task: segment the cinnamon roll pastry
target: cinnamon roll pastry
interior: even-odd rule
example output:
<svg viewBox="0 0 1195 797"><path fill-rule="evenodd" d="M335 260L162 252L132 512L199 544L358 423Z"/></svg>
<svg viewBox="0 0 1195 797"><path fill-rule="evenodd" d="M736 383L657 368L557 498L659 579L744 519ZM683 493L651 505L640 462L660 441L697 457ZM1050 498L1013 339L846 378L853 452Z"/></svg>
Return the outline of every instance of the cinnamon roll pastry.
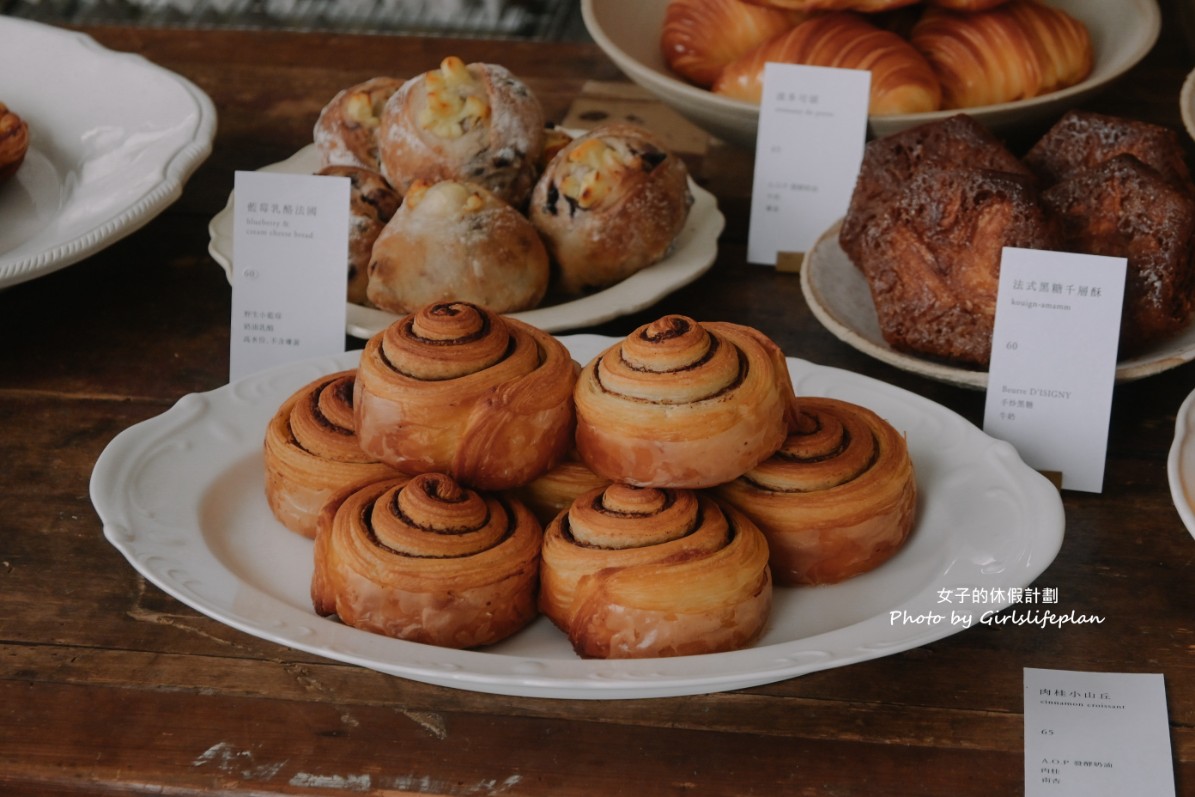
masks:
<svg viewBox="0 0 1195 797"><path fill-rule="evenodd" d="M379 76L342 90L322 109L314 128L313 141L320 158L321 166L338 165L359 167L376 172L381 170L377 137L381 119L381 112L386 102L404 82L396 78Z"/></svg>
<svg viewBox="0 0 1195 797"><path fill-rule="evenodd" d="M519 631L537 615L536 600L542 532L540 524L517 500L467 489L443 474L423 474L412 479L377 482L336 496L322 512L315 546L311 596L315 611L322 616L336 615L343 622L358 629L415 642L460 649L491 645Z"/></svg>
<svg viewBox="0 0 1195 797"><path fill-rule="evenodd" d="M655 136L636 126L618 123L596 128L569 142L551 162L535 186L529 213L530 220L542 236L557 267L558 286L567 294L609 286L664 258L685 225L693 199L688 184L688 170L681 158L667 150Z"/></svg>
<svg viewBox="0 0 1195 797"><path fill-rule="evenodd" d="M429 305L395 322L366 342L358 369L355 394L355 417L363 450L405 473L442 472L475 489L502 490L525 484L560 463L571 446L575 419L571 396L578 368L563 345L550 335L515 319L501 316L476 305L458 302Z"/></svg>
<svg viewBox="0 0 1195 797"><path fill-rule="evenodd" d="M609 480L597 475L579 459L574 450L560 464L523 486L515 489L514 493L537 517L545 526L566 509L582 494L609 484Z"/></svg>
<svg viewBox="0 0 1195 797"><path fill-rule="evenodd" d="M349 370L321 377L292 394L278 409L268 424L264 440L265 488L268 503L275 517L286 527L308 538L314 538L319 510L335 493L347 487L399 475L397 471L363 452L359 446L355 428L352 398L356 371Z"/></svg>
<svg viewBox="0 0 1195 797"><path fill-rule="evenodd" d="M910 38L912 45L926 57L941 82L944 108L969 108L1032 98L1077 84L1088 76L1094 64L1091 37L1085 25L1062 10L1034 0L1012 0L989 10L974 13L929 7L913 29Z"/></svg>
<svg viewBox="0 0 1195 797"><path fill-rule="evenodd" d="M353 166L334 165L321 168L317 175L346 177L350 180L349 233L349 245L347 265L347 298L350 303L361 304L366 303L370 259L375 241L401 204L402 199L381 175L374 171Z"/></svg>
<svg viewBox="0 0 1195 797"><path fill-rule="evenodd" d="M801 397L795 422L784 445L775 455L734 481L715 488L716 496L751 519L767 537L772 573L777 585L833 584L876 568L899 551L913 527L916 514L917 490L913 465L903 436L872 410L838 399Z"/></svg>
<svg viewBox="0 0 1195 797"><path fill-rule="evenodd" d="M748 646L762 634L771 608L772 588L766 540L753 523L733 509L722 507L710 497L690 490L641 488L615 484L586 493L546 528L542 555L539 609L566 633L578 655L588 658L649 658L723 652Z"/></svg>
<svg viewBox="0 0 1195 797"><path fill-rule="evenodd" d="M371 254L367 282L368 300L376 306L402 315L434 302L461 301L479 304L499 313L530 309L538 305L547 291L550 271L548 253L534 226L523 214L479 184L445 180L433 184L417 179L410 187L399 209L376 238Z"/></svg>
<svg viewBox="0 0 1195 797"><path fill-rule="evenodd" d="M712 88L713 93L755 103L760 102L765 64L769 62L867 70L871 73L869 115L886 115L931 112L941 108L941 86L927 59L895 31L880 28L861 14L843 11L811 17L789 31L757 47L726 66Z"/></svg>
<svg viewBox="0 0 1195 797"><path fill-rule="evenodd" d="M455 56L443 59L439 68L416 76L391 96L383 110L378 134L382 172L399 191L405 194L411 183L421 178L431 181L449 179L480 183L514 206L522 206L533 187L544 143L545 121L542 106L526 85L502 66L481 63L467 64Z"/></svg>
<svg viewBox="0 0 1195 797"><path fill-rule="evenodd" d="M0 183L4 182L14 174L23 162L27 153L29 144L29 132L27 123L19 116L0 101Z"/></svg>
<svg viewBox="0 0 1195 797"><path fill-rule="evenodd" d="M804 18L804 14L745 3L740 0L671 0L666 7L660 42L661 52L668 67L687 81L704 88L711 87L726 65L758 45L788 30Z"/></svg>
<svg viewBox="0 0 1195 797"><path fill-rule="evenodd" d="M685 316L671 315L641 327L624 340L606 349L583 368L575 390L577 421L576 444L579 457L594 472L610 480L641 486L703 488L732 480L775 452L785 440L794 392L784 357L775 343L751 327L721 322L699 323Z"/></svg>

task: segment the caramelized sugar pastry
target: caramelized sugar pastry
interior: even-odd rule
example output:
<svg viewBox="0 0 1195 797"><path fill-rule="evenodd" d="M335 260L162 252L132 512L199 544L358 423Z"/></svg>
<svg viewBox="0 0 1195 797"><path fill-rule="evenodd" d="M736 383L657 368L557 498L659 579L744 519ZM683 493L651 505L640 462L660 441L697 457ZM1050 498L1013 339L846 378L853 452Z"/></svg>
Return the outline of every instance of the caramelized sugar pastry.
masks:
<svg viewBox="0 0 1195 797"><path fill-rule="evenodd" d="M467 489L443 474L425 474L409 480L381 481L337 496L322 512L315 546L311 598L318 615L336 615L348 626L401 639L452 648L471 648L496 643L521 629L537 615L536 598L542 533L540 524L517 500Z"/></svg>
<svg viewBox="0 0 1195 797"><path fill-rule="evenodd" d="M670 315L643 326L622 341L606 349L583 368L575 392L577 418L576 447L581 460L596 473L612 481L644 486L703 488L734 479L774 453L784 441L794 392L785 359L776 344L754 328L722 322L699 323L684 316Z"/></svg>
<svg viewBox="0 0 1195 797"><path fill-rule="evenodd" d="M353 166L334 165L322 168L316 173L321 175L345 177L350 180L349 245L347 269L348 301L357 304L365 304L369 272L369 265L374 243L384 227L397 210L403 199L378 172Z"/></svg>
<svg viewBox="0 0 1195 797"><path fill-rule="evenodd" d="M475 489L502 490L525 484L562 461L572 444L575 416L571 397L578 368L561 342L537 328L471 304L456 302L429 305L395 322L366 342L358 369L355 396L355 416L363 450L405 473L442 472Z"/></svg>
<svg viewBox="0 0 1195 797"><path fill-rule="evenodd" d="M11 177L17 170L23 162L29 147L29 132L27 123L0 101L0 183Z"/></svg>
<svg viewBox="0 0 1195 797"><path fill-rule="evenodd" d="M705 88L711 87L725 66L758 45L788 30L804 18L804 14L744 3L740 0L669 0L661 32L660 48L666 64L677 74L693 84Z"/></svg>
<svg viewBox="0 0 1195 797"><path fill-rule="evenodd" d="M313 141L320 156L321 166L338 165L358 167L376 172L381 169L377 139L382 109L389 98L404 82L392 77L379 76L339 91L321 111L313 132Z"/></svg>
<svg viewBox="0 0 1195 797"><path fill-rule="evenodd" d="M721 652L746 647L759 637L770 614L772 591L766 540L752 522L733 509L722 507L707 495L692 491L612 485L583 494L545 530L541 569L540 610L567 634L578 655L589 658L646 658Z"/></svg>
<svg viewBox="0 0 1195 797"><path fill-rule="evenodd" d="M797 416L785 444L775 455L734 481L715 488L716 496L754 521L768 540L772 573L777 584L794 585L835 583L871 570L888 560L901 548L913 526L916 513L917 490L913 466L904 438L889 423L867 408L832 398L800 397Z"/></svg>
<svg viewBox="0 0 1195 797"><path fill-rule="evenodd" d="M356 371L348 370L319 378L292 394L278 409L268 425L264 441L264 453L267 501L275 517L289 529L310 538L315 536L318 513L325 502L344 487L395 476L398 472L361 451L355 429L352 398Z"/></svg>

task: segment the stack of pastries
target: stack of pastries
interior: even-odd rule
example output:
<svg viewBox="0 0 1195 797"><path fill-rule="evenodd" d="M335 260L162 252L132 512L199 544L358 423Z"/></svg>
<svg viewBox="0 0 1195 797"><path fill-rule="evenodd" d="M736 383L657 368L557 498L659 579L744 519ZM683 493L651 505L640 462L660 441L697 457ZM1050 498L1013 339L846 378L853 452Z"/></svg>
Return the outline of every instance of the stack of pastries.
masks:
<svg viewBox="0 0 1195 797"><path fill-rule="evenodd" d="M302 535L314 523L312 599L316 612L368 631L435 645L469 649L506 639L541 613L565 633L578 656L594 658L646 658L730 651L750 645L763 634L770 616L774 586L831 583L874 569L898 551L913 527L918 489L903 436L870 410L837 399L796 397L785 357L771 340L751 327L671 315L645 325L581 366L557 340L529 325L470 303L431 303L370 339L356 370L328 376L299 391L280 407L266 435L266 492L279 520ZM308 427L328 427L337 445L312 442Z"/></svg>
<svg viewBox="0 0 1195 797"><path fill-rule="evenodd" d="M664 62L679 76L718 95L759 103L765 62L869 70L872 76L869 113L879 116L971 108L1031 98L1077 84L1090 74L1095 59L1090 34L1082 22L1041 0L669 0L659 39Z"/></svg>
<svg viewBox="0 0 1195 797"><path fill-rule="evenodd" d="M348 300L403 315L436 301L467 301L503 314L535 308L550 292L565 297L605 288L665 258L685 225L693 199L684 162L647 131L628 124L603 125L576 138L546 123L541 104L528 87L502 66L447 57L439 67L405 81L379 76L339 91L321 111L312 134L323 174L350 176L353 208L348 273Z"/></svg>
<svg viewBox="0 0 1195 797"><path fill-rule="evenodd" d="M883 337L893 348L969 367L985 368L990 360L1001 252L1004 246L1073 252L1127 258L1127 274L1120 340L1120 355L1134 355L1185 330L1195 312L1195 192L1177 133L1165 127L1091 112L1071 111L1058 120L1022 158L1013 154L1004 143L970 117L961 114L868 142L852 199L838 236L842 247L867 280Z"/></svg>

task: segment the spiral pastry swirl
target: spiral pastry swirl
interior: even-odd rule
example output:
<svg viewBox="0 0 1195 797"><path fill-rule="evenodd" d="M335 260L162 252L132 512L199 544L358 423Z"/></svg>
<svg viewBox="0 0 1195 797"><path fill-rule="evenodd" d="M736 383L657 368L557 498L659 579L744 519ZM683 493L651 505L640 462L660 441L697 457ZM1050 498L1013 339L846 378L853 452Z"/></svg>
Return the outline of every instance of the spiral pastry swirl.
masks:
<svg viewBox="0 0 1195 797"><path fill-rule="evenodd" d="M786 420L794 395L784 356L773 342L753 328L721 322L699 323L685 316L670 315L639 328L626 339L603 352L583 368L575 392L578 454L591 470L609 480L643 486L703 488L734 479L776 451L786 438Z"/></svg>
<svg viewBox="0 0 1195 797"><path fill-rule="evenodd" d="M536 598L542 531L537 519L517 500L467 489L443 474L423 474L412 479L383 480L337 496L323 510L315 546L311 594L314 608L321 616L337 615L342 622L359 629L416 642L462 649L494 644L521 629L537 615Z"/></svg>
<svg viewBox="0 0 1195 797"><path fill-rule="evenodd" d="M440 471L475 489L500 490L522 485L559 463L571 446L575 419L571 395L578 370L564 346L550 335L526 324L465 302L431 304L389 326L367 342L357 371L355 414L363 450L409 475Z"/></svg>
<svg viewBox="0 0 1195 797"><path fill-rule="evenodd" d="M708 495L688 490L644 488L615 484L585 493L546 528L541 563L540 610L567 634L577 654L589 658L640 658L686 655L733 650L751 644L762 632L771 608L772 588L766 540L752 522L734 510L722 507Z"/></svg>
<svg viewBox="0 0 1195 797"><path fill-rule="evenodd" d="M714 489L719 499L749 516L766 535L771 553L771 564L776 583L786 585L835 583L875 568L895 554L908 537L915 521L917 494L913 464L902 435L871 410L837 399L804 397L785 445L772 457L737 480Z"/></svg>
<svg viewBox="0 0 1195 797"><path fill-rule="evenodd" d="M264 443L264 455L267 499L274 516L288 528L306 537L314 538L319 510L331 496L345 487L395 476L398 472L362 451L355 429L353 398L355 371L348 370L319 378L292 394L277 410L267 427Z"/></svg>

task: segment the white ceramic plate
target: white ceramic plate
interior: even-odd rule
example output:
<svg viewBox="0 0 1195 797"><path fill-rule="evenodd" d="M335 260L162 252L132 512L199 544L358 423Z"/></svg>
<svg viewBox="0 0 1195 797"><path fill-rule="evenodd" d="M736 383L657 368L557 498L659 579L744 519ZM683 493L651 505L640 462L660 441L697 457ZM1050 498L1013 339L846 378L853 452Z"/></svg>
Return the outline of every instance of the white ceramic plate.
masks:
<svg viewBox="0 0 1195 797"><path fill-rule="evenodd" d="M694 202L684 228L678 237L670 254L661 261L604 290L573 300L556 304L547 304L531 310L509 314L545 331L556 332L599 324L649 307L664 296L697 279L713 265L717 254L717 240L726 222L711 193L690 182ZM234 198L230 196L228 204L209 224L209 253L225 270L230 282L233 278ZM347 302L346 331L353 336L366 339L387 327L398 317L389 312ZM261 171L310 175L319 169L319 159L314 145L308 145L287 160L264 167Z"/></svg>
<svg viewBox="0 0 1195 797"><path fill-rule="evenodd" d="M1177 414L1175 436L1168 456L1168 477L1172 495L1177 511L1189 532L1195 537L1195 392L1192 392L1182 404Z"/></svg>
<svg viewBox="0 0 1195 797"><path fill-rule="evenodd" d="M815 317L840 340L877 359L899 368L939 381L968 388L986 389L988 378L986 371L950 365L892 349L881 334L874 304L866 280L842 249L838 241L841 220L823 234L805 260L801 275L802 292ZM1182 333L1118 363L1115 378L1117 382L1133 381L1165 371L1195 359L1195 321Z"/></svg>
<svg viewBox="0 0 1195 797"><path fill-rule="evenodd" d="M582 0L582 13L588 31L605 53L627 76L699 126L725 140L750 148L755 147L758 105L720 96L679 79L665 65L659 44L661 28L668 0ZM1160 34L1161 16L1156 0L1118 0L1114 2L1093 2L1089 0L1050 0L1050 4L1063 10L1086 24L1092 37L1095 59L1092 73L1082 83L1044 96L1020 101L967 109L968 113L994 130L1007 130L1056 117L1102 89L1140 61L1150 50ZM959 112L954 111L870 117L870 131L877 137Z"/></svg>
<svg viewBox="0 0 1195 797"><path fill-rule="evenodd" d="M0 287L15 284L75 263L144 225L178 198L187 179L211 152L217 116L209 98L189 81L136 55L106 49L86 35L28 21L0 16L0 100L29 124L31 144L25 161L13 178L0 186Z"/></svg>
<svg viewBox="0 0 1195 797"><path fill-rule="evenodd" d="M638 698L714 692L767 683L918 647L961 630L961 625L892 621L890 611L908 611L910 618L951 612L939 599L939 590L1024 588L1036 579L1054 559L1063 539L1064 517L1060 496L1046 479L1024 465L1010 445L989 438L963 418L927 400L863 376L789 359L795 385L801 394L836 396L874 409L906 434L919 479L919 520L904 550L877 570L836 586L796 589L777 588L771 624L756 647L731 653L635 661L580 660L563 635L543 617L509 640L483 651L458 651L396 640L350 628L314 614L309 597L313 545L275 522L266 504L260 439L275 408L295 390L322 374L356 366L357 352L273 369L205 394L186 396L168 412L123 431L103 452L92 475L91 495L108 539L153 583L193 608L247 633L307 652L423 682L490 693L557 698ZM614 340L580 334L562 338L577 360L585 363ZM973 608L976 615L1010 605L996 600Z"/></svg>

